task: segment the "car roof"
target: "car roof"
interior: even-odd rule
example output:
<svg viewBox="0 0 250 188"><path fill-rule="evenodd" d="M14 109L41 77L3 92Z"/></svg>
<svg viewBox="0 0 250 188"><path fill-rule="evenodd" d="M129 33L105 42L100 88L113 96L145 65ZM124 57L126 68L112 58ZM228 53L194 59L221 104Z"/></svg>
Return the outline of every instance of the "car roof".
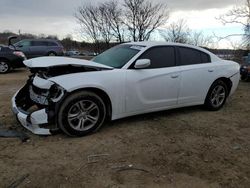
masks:
<svg viewBox="0 0 250 188"><path fill-rule="evenodd" d="M58 40L54 39L23 39L20 41L47 41L58 42Z"/></svg>
<svg viewBox="0 0 250 188"><path fill-rule="evenodd" d="M140 42L130 42L125 44L138 45L144 46L148 47L161 46L167 45L165 46L175 46L188 47L201 50L206 50L203 48L192 45L180 43L169 42L165 42L149 41L142 41Z"/></svg>
<svg viewBox="0 0 250 188"><path fill-rule="evenodd" d="M149 41L142 41L140 42L135 42L123 43L126 44L135 45L144 46L148 48L159 46L175 46L186 47L194 49L205 52L205 53L209 54L214 61L219 60L220 58L216 56L216 55L205 49L204 48L192 45L180 43L168 42Z"/></svg>

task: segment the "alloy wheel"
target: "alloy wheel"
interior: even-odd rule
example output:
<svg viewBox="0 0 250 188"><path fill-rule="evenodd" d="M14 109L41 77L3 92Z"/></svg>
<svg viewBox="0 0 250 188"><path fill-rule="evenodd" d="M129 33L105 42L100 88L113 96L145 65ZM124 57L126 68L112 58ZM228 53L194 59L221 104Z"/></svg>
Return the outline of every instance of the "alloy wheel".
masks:
<svg viewBox="0 0 250 188"><path fill-rule="evenodd" d="M88 100L82 100L72 105L68 112L67 116L68 122L71 128L72 128L79 131L85 131L91 129L96 124L98 120L100 115L99 108L95 102Z"/></svg>
<svg viewBox="0 0 250 188"><path fill-rule="evenodd" d="M224 103L224 101L226 98L226 91L224 87L220 85L219 85L215 87L212 92L210 98L211 104L214 105L212 106L216 108L220 106Z"/></svg>
<svg viewBox="0 0 250 188"><path fill-rule="evenodd" d="M7 72L9 68L8 64L5 62L0 62L0 72L3 73Z"/></svg>

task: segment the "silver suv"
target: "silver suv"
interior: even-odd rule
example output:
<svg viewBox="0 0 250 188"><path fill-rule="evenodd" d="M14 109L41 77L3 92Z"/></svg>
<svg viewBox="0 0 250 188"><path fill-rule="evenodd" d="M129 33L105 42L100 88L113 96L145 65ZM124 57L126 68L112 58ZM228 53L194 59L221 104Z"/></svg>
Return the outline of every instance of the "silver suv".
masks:
<svg viewBox="0 0 250 188"><path fill-rule="evenodd" d="M27 58L31 58L43 56L60 56L64 55L64 49L62 45L59 41L51 39L24 39L13 45L17 48L16 49L21 51L25 54Z"/></svg>

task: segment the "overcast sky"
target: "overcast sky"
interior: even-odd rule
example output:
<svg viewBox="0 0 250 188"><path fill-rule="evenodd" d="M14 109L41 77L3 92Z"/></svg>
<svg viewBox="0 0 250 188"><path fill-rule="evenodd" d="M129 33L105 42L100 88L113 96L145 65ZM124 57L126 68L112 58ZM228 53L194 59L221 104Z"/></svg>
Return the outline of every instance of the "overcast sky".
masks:
<svg viewBox="0 0 250 188"><path fill-rule="evenodd" d="M78 35L78 26L73 15L77 7L83 4L91 2L95 3L102 0L92 1L94 0L0 0L0 31L9 30L17 33L19 29L24 33L42 34L40 33L56 35L62 38L69 34L70 34L76 39L80 39ZM239 33L243 31L239 25L232 25L224 26L217 20L214 18L224 13L236 4L240 4L244 0L157 0L167 2L169 8L171 12L169 22L182 18L186 19L188 26L192 29L202 31L207 34L212 34L214 33L221 36L233 33ZM219 45L226 48L228 43L224 41Z"/></svg>

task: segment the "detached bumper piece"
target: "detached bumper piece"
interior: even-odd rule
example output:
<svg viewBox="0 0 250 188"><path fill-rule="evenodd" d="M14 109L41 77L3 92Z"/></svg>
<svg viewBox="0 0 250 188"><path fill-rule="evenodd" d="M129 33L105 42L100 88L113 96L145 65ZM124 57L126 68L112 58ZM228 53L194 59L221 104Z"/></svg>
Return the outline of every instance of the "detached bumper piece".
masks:
<svg viewBox="0 0 250 188"><path fill-rule="evenodd" d="M16 116L18 121L26 128L33 133L39 135L52 135L54 129L45 128L43 127L48 127L49 121L48 109L46 108L41 108L39 109L34 102L30 99L29 92L29 85L27 84L14 95L12 99L12 110Z"/></svg>

